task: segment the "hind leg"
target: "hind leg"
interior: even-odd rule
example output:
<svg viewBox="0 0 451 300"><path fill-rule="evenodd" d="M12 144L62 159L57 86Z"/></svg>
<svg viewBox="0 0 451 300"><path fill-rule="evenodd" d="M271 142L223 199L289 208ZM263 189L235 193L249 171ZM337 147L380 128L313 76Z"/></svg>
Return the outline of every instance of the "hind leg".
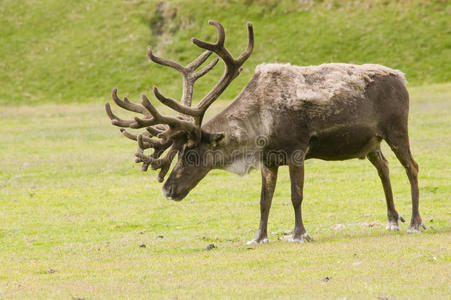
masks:
<svg viewBox="0 0 451 300"><path fill-rule="evenodd" d="M389 171L388 162L383 155L379 147L377 149L371 152L367 156L368 160L374 165L377 170L382 183L386 200L387 207L388 223L386 227L386 230L399 231L399 219L404 223L404 219L398 213L395 208L390 180L389 175Z"/></svg>
<svg viewBox="0 0 451 300"><path fill-rule="evenodd" d="M293 163L293 162L289 164L289 170L291 182L291 196L292 204L294 209L295 217L295 225L293 233L293 236L289 238L290 242L300 243L304 243L305 240L309 242L313 240L307 233L304 227L302 216L302 211L301 207L303 198L304 172L304 162L303 162Z"/></svg>
<svg viewBox="0 0 451 300"><path fill-rule="evenodd" d="M420 216L419 211L419 197L418 178L418 174L419 168L411 153L410 148L407 130L392 130L386 139L387 142L398 159L405 169L411 186L412 208L412 216L410 225L408 231L409 233L420 232L420 227L426 228Z"/></svg>

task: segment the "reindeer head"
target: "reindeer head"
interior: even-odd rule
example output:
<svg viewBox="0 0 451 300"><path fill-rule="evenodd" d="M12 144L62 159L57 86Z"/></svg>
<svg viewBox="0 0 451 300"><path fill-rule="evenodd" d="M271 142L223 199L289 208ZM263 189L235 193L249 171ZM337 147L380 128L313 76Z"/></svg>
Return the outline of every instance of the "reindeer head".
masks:
<svg viewBox="0 0 451 300"><path fill-rule="evenodd" d="M180 102L162 95L156 87L153 88L154 95L163 104L180 114L175 117L161 115L143 93L141 104L132 103L125 96L122 101L117 95L117 89L113 89L112 98L119 107L134 112L142 114L144 118L136 117L132 120L123 120L113 114L109 103L105 104L106 111L113 125L121 127L123 135L137 142L138 148L135 161L142 164L142 170L147 171L149 166L154 170L159 169L158 182L163 181L176 154L178 154L178 160L163 188L163 194L169 199L182 200L189 192L214 166L204 154L215 145L221 137L221 133L207 133L202 131L201 126L204 115L209 106L213 103L239 74L243 64L252 53L254 42L253 29L251 24L247 23L248 33L248 47L236 60L224 46L225 36L224 28L219 22L210 20L209 24L215 26L218 32L218 39L216 43L210 43L193 38L193 43L206 51L192 62L185 66L170 60L154 56L150 47L148 49L148 56L155 63L175 69L181 73L183 80L183 94ZM195 81L207 73L218 63L220 57L225 65L225 72L220 80L213 88L195 107L191 107L194 85ZM213 53L219 56L202 70L195 72L208 58ZM136 129L146 129L143 133L136 135L126 131L124 127ZM153 149L153 153L149 155L145 154L145 149ZM196 155L197 159L193 160Z"/></svg>

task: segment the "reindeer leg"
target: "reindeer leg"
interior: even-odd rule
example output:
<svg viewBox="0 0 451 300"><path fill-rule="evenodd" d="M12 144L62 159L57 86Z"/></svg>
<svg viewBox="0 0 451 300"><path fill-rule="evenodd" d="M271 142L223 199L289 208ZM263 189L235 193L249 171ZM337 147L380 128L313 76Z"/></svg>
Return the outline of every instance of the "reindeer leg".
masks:
<svg viewBox="0 0 451 300"><path fill-rule="evenodd" d="M390 181L389 172L388 162L383 155L379 147L377 149L367 154L367 159L374 165L377 170L382 183L385 195L387 207L388 223L386 227L387 230L395 231L399 231L399 220L404 222L404 218L398 214L395 208L393 197L392 189Z"/></svg>
<svg viewBox="0 0 451 300"><path fill-rule="evenodd" d="M267 232L267 225L269 213L274 192L276 184L277 178L278 167L267 167L263 166L261 170L262 174L262 184L260 204L260 209L261 215L259 228L257 234L255 238L247 242L247 244L262 243L268 243Z"/></svg>
<svg viewBox="0 0 451 300"><path fill-rule="evenodd" d="M411 222L408 231L410 233L416 233L420 232L420 228L426 229L426 228L420 216L419 209L419 197L418 178L418 174L419 168L411 153L410 148L409 141L407 133L407 129L403 130L398 130L400 131L393 130L386 140L389 145L405 169L411 186L412 208L412 213Z"/></svg>
<svg viewBox="0 0 451 300"><path fill-rule="evenodd" d="M307 233L304 227L302 217L301 206L303 198L304 171L304 162L289 163L289 170L291 182L291 198L294 210L295 216L295 226L292 237L288 239L291 242L302 243L305 241L314 241Z"/></svg>

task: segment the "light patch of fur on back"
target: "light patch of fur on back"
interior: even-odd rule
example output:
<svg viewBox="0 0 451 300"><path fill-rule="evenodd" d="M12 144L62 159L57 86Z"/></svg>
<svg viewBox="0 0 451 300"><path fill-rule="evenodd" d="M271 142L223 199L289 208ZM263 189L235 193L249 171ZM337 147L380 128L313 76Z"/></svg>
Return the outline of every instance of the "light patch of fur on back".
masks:
<svg viewBox="0 0 451 300"><path fill-rule="evenodd" d="M378 76L393 75L398 77L405 85L406 81L403 73L398 70L394 70L381 65L369 64L360 65L337 63L330 63L317 66L295 66L288 64L261 64L256 67L256 72L261 78L261 80L272 82L273 88L264 93L274 96L273 100L280 103L274 103L287 105L295 109L300 109L305 101L317 104L329 104L335 99L340 99L343 101L347 101L361 97L365 91L365 87ZM276 86L282 86L282 94L278 93Z"/></svg>

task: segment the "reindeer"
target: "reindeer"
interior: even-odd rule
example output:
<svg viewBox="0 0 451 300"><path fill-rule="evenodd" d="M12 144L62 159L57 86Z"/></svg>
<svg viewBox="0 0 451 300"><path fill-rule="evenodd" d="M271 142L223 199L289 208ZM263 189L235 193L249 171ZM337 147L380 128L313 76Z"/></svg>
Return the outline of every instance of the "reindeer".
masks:
<svg viewBox="0 0 451 300"><path fill-rule="evenodd" d="M106 111L113 125L121 127L122 134L138 143L136 162L141 164L145 172L149 166L154 170L159 169L158 182L163 181L176 154L178 159L163 187L163 193L166 198L180 201L213 169L224 169L243 175L254 169L261 168L262 180L260 204L260 224L255 238L247 243L268 243L267 223L279 166L288 165L291 182L291 197L296 222L290 241L299 243L312 240L304 228L301 209L304 179L304 160L312 158L327 160L368 159L375 167L381 180L387 204L388 230L399 231L399 221L405 222L395 209L389 174L388 163L381 151L380 144L382 140L386 141L405 169L411 186L412 216L408 232L420 232L420 227L425 228L419 213L418 166L411 154L408 133L409 96L405 86L404 74L380 65L325 64L318 66L303 67L286 64L263 64L256 67L256 71L251 80L229 106L206 123L202 125L205 112L227 87L240 73L242 66L252 53L254 45L253 26L247 22L248 46L238 58L234 58L225 47L225 30L218 21L208 21L217 29L218 35L216 43L210 43L193 38L192 43L206 51L192 62L185 66L170 60L155 56L149 46L147 55L155 63L172 68L181 73L183 80L183 93L180 102L165 96L154 86L153 91L159 102L179 113L177 117L162 115L143 93L141 104L132 103L125 97L122 101L117 95L117 89L113 89L112 98L119 107L129 111L142 114L143 118L136 117L132 120L123 120L112 113L110 105L106 102ZM225 71L218 83L193 108L192 101L195 82L215 67L220 59L225 63ZM195 72L213 53L219 57L199 71ZM136 135L123 128L146 129L140 134ZM145 149L153 149L152 155L145 154Z"/></svg>

